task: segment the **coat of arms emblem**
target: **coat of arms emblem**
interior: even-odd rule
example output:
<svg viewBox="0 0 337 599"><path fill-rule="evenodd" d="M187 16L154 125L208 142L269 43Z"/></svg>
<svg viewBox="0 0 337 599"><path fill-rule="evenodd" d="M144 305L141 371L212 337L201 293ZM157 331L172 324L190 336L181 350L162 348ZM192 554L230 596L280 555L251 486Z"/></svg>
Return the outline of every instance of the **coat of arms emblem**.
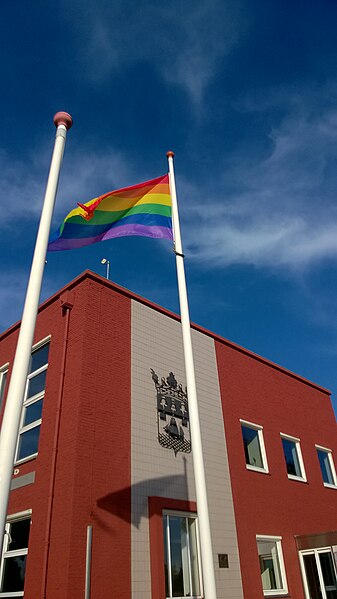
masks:
<svg viewBox="0 0 337 599"><path fill-rule="evenodd" d="M159 379L158 375L151 368L152 377L157 393L157 411L158 441L164 448L173 449L175 456L179 451L187 453L191 452L191 445L188 408L187 390L182 388L182 385L177 383L174 373L170 372L168 377Z"/></svg>

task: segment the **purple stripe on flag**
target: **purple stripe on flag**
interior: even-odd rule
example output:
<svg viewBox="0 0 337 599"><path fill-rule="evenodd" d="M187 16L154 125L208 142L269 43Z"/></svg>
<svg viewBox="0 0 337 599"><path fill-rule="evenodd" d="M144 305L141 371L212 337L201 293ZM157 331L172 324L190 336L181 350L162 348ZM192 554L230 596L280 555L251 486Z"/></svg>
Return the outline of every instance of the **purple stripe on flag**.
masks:
<svg viewBox="0 0 337 599"><path fill-rule="evenodd" d="M154 238L158 238L173 239L172 229L167 227L159 226L151 226L133 223L121 225L117 228L113 227L102 236L102 241L113 238L125 236L144 236Z"/></svg>
<svg viewBox="0 0 337 599"><path fill-rule="evenodd" d="M94 237L68 239L60 237L48 245L48 251L60 251L80 248L98 242L114 238L126 236L144 236L154 238L169 239L173 239L172 229L166 227L156 226L149 226L129 223L116 228L112 228L104 234L101 234Z"/></svg>

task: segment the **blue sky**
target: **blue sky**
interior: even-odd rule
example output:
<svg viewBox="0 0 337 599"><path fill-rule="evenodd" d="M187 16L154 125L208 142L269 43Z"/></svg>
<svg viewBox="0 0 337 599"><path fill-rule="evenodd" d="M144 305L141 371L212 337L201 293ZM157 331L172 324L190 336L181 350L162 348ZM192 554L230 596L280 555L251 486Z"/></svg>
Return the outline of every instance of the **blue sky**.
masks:
<svg viewBox="0 0 337 599"><path fill-rule="evenodd" d="M20 318L54 139L53 114L59 110L71 112L75 123L68 135L53 225L56 229L71 208L107 191L159 176L167 172L166 151L173 148L192 320L330 389L337 412L337 57L337 3L332 0L185 0L133 2L129 0L46 1L6 0L2 3L1 36L1 114L0 167L1 217L0 330ZM138 238L124 238L69 252L50 253L45 272L42 300L87 268L104 275L101 257L110 259L112 280L176 312L178 307L174 257L169 242Z"/></svg>

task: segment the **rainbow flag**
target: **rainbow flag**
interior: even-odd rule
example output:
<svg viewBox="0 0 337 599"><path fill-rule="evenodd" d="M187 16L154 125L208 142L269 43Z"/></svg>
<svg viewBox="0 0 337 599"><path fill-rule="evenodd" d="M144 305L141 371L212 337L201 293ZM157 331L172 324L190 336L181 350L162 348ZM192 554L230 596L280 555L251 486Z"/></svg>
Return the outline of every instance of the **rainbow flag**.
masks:
<svg viewBox="0 0 337 599"><path fill-rule="evenodd" d="M48 251L58 251L78 248L108 239L130 235L172 239L171 199L169 185L169 175L164 176L133 186L113 191L92 200L84 204L78 203L78 208L74 209L67 215L59 229L51 236L48 246Z"/></svg>

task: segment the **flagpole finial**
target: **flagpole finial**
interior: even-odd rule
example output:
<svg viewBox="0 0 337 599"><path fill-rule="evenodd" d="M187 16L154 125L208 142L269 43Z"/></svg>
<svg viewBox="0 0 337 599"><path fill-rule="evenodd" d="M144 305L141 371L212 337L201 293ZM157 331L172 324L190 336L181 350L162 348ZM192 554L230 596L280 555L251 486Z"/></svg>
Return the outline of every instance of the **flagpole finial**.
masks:
<svg viewBox="0 0 337 599"><path fill-rule="evenodd" d="M64 125L68 131L72 127L73 121L71 115L66 112L61 111L56 113L53 120L56 127L61 126L59 125Z"/></svg>
<svg viewBox="0 0 337 599"><path fill-rule="evenodd" d="M174 155L174 152L171 150L166 153L167 158L172 157L173 159Z"/></svg>

